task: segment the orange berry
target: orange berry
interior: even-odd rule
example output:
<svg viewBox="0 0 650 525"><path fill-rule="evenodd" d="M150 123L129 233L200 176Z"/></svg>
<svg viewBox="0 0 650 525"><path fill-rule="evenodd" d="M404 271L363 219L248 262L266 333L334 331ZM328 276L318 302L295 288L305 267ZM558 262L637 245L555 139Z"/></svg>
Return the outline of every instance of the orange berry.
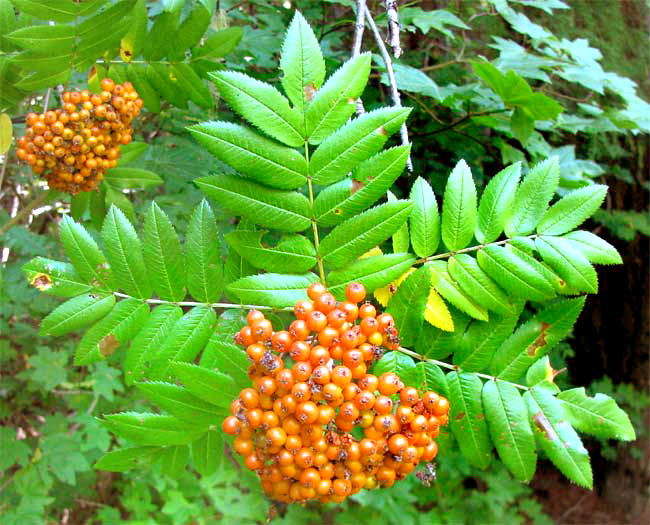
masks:
<svg viewBox="0 0 650 525"><path fill-rule="evenodd" d="M349 284L348 284L345 290L345 293L347 300L353 303L358 303L364 300L366 296L366 290L362 283L354 282Z"/></svg>

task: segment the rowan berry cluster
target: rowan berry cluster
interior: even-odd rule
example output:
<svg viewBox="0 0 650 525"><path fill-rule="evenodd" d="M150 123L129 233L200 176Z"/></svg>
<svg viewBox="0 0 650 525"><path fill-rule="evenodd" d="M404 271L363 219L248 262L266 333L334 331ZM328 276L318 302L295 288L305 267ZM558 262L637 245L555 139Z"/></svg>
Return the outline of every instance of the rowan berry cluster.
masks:
<svg viewBox="0 0 650 525"><path fill-rule="evenodd" d="M412 472L419 462L430 462L436 457L438 449L435 439L448 419L449 400L433 392L426 392L421 396L416 388L406 387L396 374L389 372L377 376L367 372L368 365L383 355L383 348L396 349L400 341L391 314L379 313L369 301L359 305L365 298L365 288L359 283L351 283L345 290L347 301L339 303L320 283L313 283L307 291L311 300L299 300L294 307L295 319L286 331L274 331L271 323L260 311L252 310L247 315L248 324L236 334L235 341L244 347L252 362L249 372L254 387L243 389L230 406L231 415L223 421L223 432L235 436L234 450L244 458L246 467L257 472L268 495L279 501L293 502L317 499L323 502L339 502L364 488L389 487Z"/></svg>
<svg viewBox="0 0 650 525"><path fill-rule="evenodd" d="M34 173L45 176L50 187L73 194L94 189L103 178L106 170L116 166L120 151L120 145L130 144L132 136L131 121L141 110L143 103L130 81L120 85L105 77L101 82L102 91L98 94L93 94L86 90L79 92L64 92L63 97L63 107L43 114L29 113L26 118L27 127L25 135L17 140L17 157L31 165Z"/></svg>

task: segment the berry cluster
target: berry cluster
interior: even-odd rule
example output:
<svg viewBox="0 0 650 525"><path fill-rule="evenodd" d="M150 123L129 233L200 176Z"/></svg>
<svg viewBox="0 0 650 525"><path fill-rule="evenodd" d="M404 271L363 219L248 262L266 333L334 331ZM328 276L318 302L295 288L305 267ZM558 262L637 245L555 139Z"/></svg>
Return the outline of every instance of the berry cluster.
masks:
<svg viewBox="0 0 650 525"><path fill-rule="evenodd" d="M46 177L51 188L76 194L80 191L91 191L103 179L105 170L116 166L120 151L120 146L130 143L132 135L131 121L141 110L143 103L130 81L120 85L105 77L101 82L102 93L93 94L86 90L79 92L64 92L63 97L63 108L47 111L43 114L29 113L26 118L27 127L25 135L17 140L17 157L31 165L33 172Z"/></svg>
<svg viewBox="0 0 650 525"><path fill-rule="evenodd" d="M320 283L313 283L308 290L309 300L298 301L293 309L296 317L287 331L273 331L271 323L260 311L252 310L247 315L248 324L236 334L235 341L245 348L252 363L249 372L254 388L244 388L230 406L231 414L223 422L224 433L235 435L234 450L244 458L246 467L257 472L267 495L284 502L304 501L316 498L323 502L339 502L364 488L388 487L413 471L418 463L432 461L439 450L434 440L448 419L449 400L433 392L426 392L421 397L416 388L405 386L396 374L388 372L378 377L367 372L367 366L382 355L383 348L396 349L400 344L391 314L380 313L368 302L358 305L366 296L365 288L359 283L351 283L345 290L347 301L339 303ZM365 436L358 441L351 432Z"/></svg>

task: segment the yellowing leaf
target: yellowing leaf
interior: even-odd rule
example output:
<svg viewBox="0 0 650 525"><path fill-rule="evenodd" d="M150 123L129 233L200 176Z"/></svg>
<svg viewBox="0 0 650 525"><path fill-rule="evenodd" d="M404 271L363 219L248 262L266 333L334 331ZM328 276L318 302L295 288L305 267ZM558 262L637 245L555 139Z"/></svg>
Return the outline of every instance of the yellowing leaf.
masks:
<svg viewBox="0 0 650 525"><path fill-rule="evenodd" d="M379 247L375 247L370 250L359 257L358 259L362 259L374 256L384 255L382 251Z"/></svg>
<svg viewBox="0 0 650 525"><path fill-rule="evenodd" d="M381 305L385 307L399 286L411 273L415 271L415 268L411 267L410 269L397 279L386 286L375 290L374 295L377 300Z"/></svg>
<svg viewBox="0 0 650 525"><path fill-rule="evenodd" d="M0 155L4 155L8 151L11 144L13 135L13 131L11 119L8 114L4 113L0 113Z"/></svg>
<svg viewBox="0 0 650 525"><path fill-rule="evenodd" d="M454 331L454 323L446 304L439 294L432 288L431 288L425 309L424 317L427 322L436 327L442 330L451 332Z"/></svg>

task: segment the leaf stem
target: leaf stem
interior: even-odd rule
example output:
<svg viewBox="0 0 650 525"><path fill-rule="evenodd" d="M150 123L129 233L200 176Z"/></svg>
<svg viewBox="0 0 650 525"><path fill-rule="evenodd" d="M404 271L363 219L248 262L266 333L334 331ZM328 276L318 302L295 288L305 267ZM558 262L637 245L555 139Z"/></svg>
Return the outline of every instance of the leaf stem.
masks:
<svg viewBox="0 0 650 525"><path fill-rule="evenodd" d="M160 299L142 299L118 292L112 292L114 296L127 299L133 298L141 300L148 304L172 304L180 306L208 306L213 308L232 309L251 309L271 311L290 311L294 309L292 307L276 308L268 306L244 304L224 303L209 303L190 301L171 301Z"/></svg>
<svg viewBox="0 0 650 525"><path fill-rule="evenodd" d="M422 264L434 260L448 258L454 255L459 254L467 253L479 250L485 248L489 246L496 246L503 245L507 244L513 240L512 237L504 240L500 241L473 246L456 251L448 252L431 256L424 258L419 259L413 264ZM522 238L530 239L534 239L540 236L538 234L532 234Z"/></svg>
<svg viewBox="0 0 650 525"><path fill-rule="evenodd" d="M445 368L457 371L462 371L462 369L455 365L438 360L425 357L418 353L406 348L400 347L396 350L398 351L422 361L430 362L439 366ZM511 384L517 388L527 391L529 387L508 381L499 378L491 375L475 372L470 372L480 377L489 380L499 381Z"/></svg>
<svg viewBox="0 0 650 525"><path fill-rule="evenodd" d="M317 261L321 283L325 284L325 272L322 258L319 254L319 245L320 245L318 229L316 220L312 215L311 220L314 238L314 243L317 255ZM310 169L307 177L310 207L313 212L314 196L311 174ZM309 153L308 142L305 140L305 158L309 166Z"/></svg>

